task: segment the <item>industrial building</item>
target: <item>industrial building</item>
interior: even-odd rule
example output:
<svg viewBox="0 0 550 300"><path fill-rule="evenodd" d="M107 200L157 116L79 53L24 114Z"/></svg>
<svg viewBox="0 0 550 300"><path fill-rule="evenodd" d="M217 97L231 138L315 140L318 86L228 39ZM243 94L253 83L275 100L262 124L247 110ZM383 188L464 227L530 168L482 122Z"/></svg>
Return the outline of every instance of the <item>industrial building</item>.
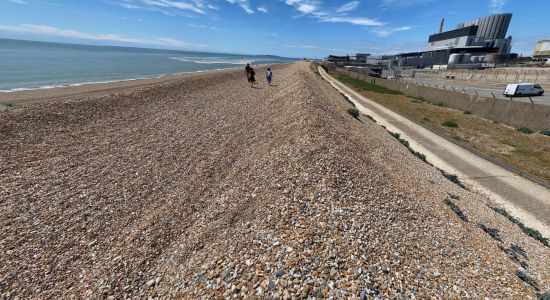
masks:
<svg viewBox="0 0 550 300"><path fill-rule="evenodd" d="M550 40L540 40L542 41L538 41L535 47L534 56L534 58L539 59L550 59Z"/></svg>
<svg viewBox="0 0 550 300"><path fill-rule="evenodd" d="M493 15L458 24L455 29L447 31L443 31L444 23L444 18L441 22L439 32L429 36L428 43L428 50L426 51L399 54L396 58L398 67L408 67L412 66L421 67L469 67L474 68L479 66L484 63L488 63L492 64L507 61L518 56L511 53L512 37L506 36L513 14L507 13L502 14Z"/></svg>
<svg viewBox="0 0 550 300"><path fill-rule="evenodd" d="M354 56L338 57L330 55L326 60L342 65L358 67L362 66L385 66L391 69L414 68L476 68L494 66L513 62L517 58L517 54L511 53L512 37L507 35L512 18L512 13L503 13L488 16L459 24L453 29L444 32L445 19L441 20L439 31L429 36L427 50L423 51L403 53L396 55L386 55L374 56L359 53ZM550 41L540 41L536 53L550 56Z"/></svg>

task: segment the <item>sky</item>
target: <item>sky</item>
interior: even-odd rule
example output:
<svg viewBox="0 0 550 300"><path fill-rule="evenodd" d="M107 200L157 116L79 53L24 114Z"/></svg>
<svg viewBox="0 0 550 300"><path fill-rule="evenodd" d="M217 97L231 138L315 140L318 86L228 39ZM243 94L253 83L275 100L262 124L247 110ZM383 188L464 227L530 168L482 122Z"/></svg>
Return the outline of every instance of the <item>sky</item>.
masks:
<svg viewBox="0 0 550 300"><path fill-rule="evenodd" d="M290 0L0 0L0 38L5 38L98 45L108 45L247 54L268 54L289 57L323 58L330 54L341 55L358 53L385 54L426 50L428 36L438 31L441 18L445 17L445 30L453 29L458 23L496 13L507 12L514 13L508 35L514 36L512 51L524 55L532 55L536 41L542 39L550 39L550 18L545 17L546 13L536 9L546 7L549 0L532 0L527 2L516 0Z"/></svg>

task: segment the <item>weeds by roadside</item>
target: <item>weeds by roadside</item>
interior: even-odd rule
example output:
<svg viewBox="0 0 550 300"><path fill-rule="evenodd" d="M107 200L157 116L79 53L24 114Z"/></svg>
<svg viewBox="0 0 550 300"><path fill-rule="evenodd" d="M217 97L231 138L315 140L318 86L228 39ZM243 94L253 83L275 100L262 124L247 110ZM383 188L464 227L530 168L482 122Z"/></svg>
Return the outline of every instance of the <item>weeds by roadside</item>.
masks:
<svg viewBox="0 0 550 300"><path fill-rule="evenodd" d="M481 223L478 223L478 227L479 227L496 241L502 242L502 241L499 234L499 230L495 228L490 228L485 225Z"/></svg>
<svg viewBox="0 0 550 300"><path fill-rule="evenodd" d="M8 110L16 108L16 105L11 103L0 103L0 111L4 110Z"/></svg>
<svg viewBox="0 0 550 300"><path fill-rule="evenodd" d="M464 184L460 181L457 175L446 173L445 171L441 170L440 170L441 172L446 178L460 187L466 190L468 190Z"/></svg>
<svg viewBox="0 0 550 300"><path fill-rule="evenodd" d="M339 75L337 79L344 83L351 85L355 88L360 91L368 91L375 92L383 94L402 95L403 93L399 91L395 90L392 90L382 86L367 82L357 79L355 79L345 75Z"/></svg>
<svg viewBox="0 0 550 300"><path fill-rule="evenodd" d="M489 208L505 217L513 223L517 225L524 233L545 245L545 246L550 247L550 243L548 239L543 237L541 233L538 230L528 227L522 222L518 219L514 217L506 210L505 209L492 206L488 205Z"/></svg>
<svg viewBox="0 0 550 300"><path fill-rule="evenodd" d="M531 129L532 128L527 127L521 127L516 129L517 131L527 134L531 134L535 132Z"/></svg>
<svg viewBox="0 0 550 300"><path fill-rule="evenodd" d="M467 216L464 213L460 208L460 207L453 202L448 198L445 198L444 203L448 206L449 206L452 211L465 222L468 222Z"/></svg>
<svg viewBox="0 0 550 300"><path fill-rule="evenodd" d="M359 111L358 109L354 107L351 107L347 109L347 111L350 115L356 119L360 118L359 117Z"/></svg>
<svg viewBox="0 0 550 300"><path fill-rule="evenodd" d="M459 126L458 122L456 120L448 119L450 120L446 120L441 124L444 126L454 128L458 128Z"/></svg>

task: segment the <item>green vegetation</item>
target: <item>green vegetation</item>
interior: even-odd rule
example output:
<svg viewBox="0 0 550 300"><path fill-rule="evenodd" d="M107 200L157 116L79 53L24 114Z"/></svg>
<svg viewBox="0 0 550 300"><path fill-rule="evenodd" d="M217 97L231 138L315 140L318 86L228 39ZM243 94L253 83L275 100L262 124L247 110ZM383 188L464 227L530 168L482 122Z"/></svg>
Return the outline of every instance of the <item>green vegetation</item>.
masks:
<svg viewBox="0 0 550 300"><path fill-rule="evenodd" d="M539 290L538 284L537 283L535 279L528 275L525 271L521 270L517 270L516 274L521 280L530 285L537 290Z"/></svg>
<svg viewBox="0 0 550 300"><path fill-rule="evenodd" d="M395 138L403 145L409 150L409 152L416 156L418 158L426 163L431 165L431 164L427 162L426 157L425 155L421 153L416 151L410 147L409 142L401 138L401 136L399 133L395 133L388 131L390 134L391 135ZM383 125L382 127L387 130Z"/></svg>
<svg viewBox="0 0 550 300"><path fill-rule="evenodd" d="M550 292L547 292L543 293L538 295L538 300L550 300Z"/></svg>
<svg viewBox="0 0 550 300"><path fill-rule="evenodd" d="M445 104L442 102L438 102L436 105L438 106L445 107Z"/></svg>
<svg viewBox="0 0 550 300"><path fill-rule="evenodd" d="M465 222L468 222L468 220L466 216L460 208L460 207L447 198L445 198L444 203L451 208L451 210Z"/></svg>
<svg viewBox="0 0 550 300"><path fill-rule="evenodd" d="M450 119L449 120L445 120L442 124L444 126L454 128L458 128L459 126L458 122L456 120Z"/></svg>
<svg viewBox="0 0 550 300"><path fill-rule="evenodd" d="M5 110L7 110L15 108L16 106L15 104L7 103L0 103L0 111Z"/></svg>
<svg viewBox="0 0 550 300"><path fill-rule="evenodd" d="M458 176L457 176L453 174L446 173L445 171L441 170L439 171L448 179L452 182L459 186L460 187L466 190L468 190L464 184L459 180Z"/></svg>
<svg viewBox="0 0 550 300"><path fill-rule="evenodd" d="M384 94L398 95L402 95L402 92L396 90L392 90L382 86L356 79L350 77L345 75L339 75L337 79L345 84L349 85L353 87L359 91L369 91Z"/></svg>
<svg viewBox="0 0 550 300"><path fill-rule="evenodd" d="M377 121L370 115L366 115L367 117L368 118L372 121L376 123Z"/></svg>
<svg viewBox="0 0 550 300"><path fill-rule="evenodd" d="M353 117L357 119L359 118L359 111L358 109L354 107L351 107L347 109L347 112Z"/></svg>
<svg viewBox="0 0 550 300"><path fill-rule="evenodd" d="M514 217L506 210L505 209L491 206L488 207L492 209L492 210L502 215L518 226L523 232L534 239L539 241L546 246L550 247L550 243L548 239L544 238L541 233L537 230L526 226L518 219Z"/></svg>
<svg viewBox="0 0 550 300"><path fill-rule="evenodd" d="M402 144L406 147L409 148L410 148L409 146L409 142L401 138L399 133L394 133L390 132L391 135L395 138Z"/></svg>
<svg viewBox="0 0 550 300"><path fill-rule="evenodd" d="M550 130L542 130L540 133L543 135L548 136L550 136Z"/></svg>
<svg viewBox="0 0 550 300"><path fill-rule="evenodd" d="M414 103L421 103L425 102L425 99L421 97L418 98L414 97L408 97L412 99L411 102Z"/></svg>
<svg viewBox="0 0 550 300"><path fill-rule="evenodd" d="M465 111L462 113L467 114L473 114L469 111Z"/></svg>
<svg viewBox="0 0 550 300"><path fill-rule="evenodd" d="M517 128L516 130L526 134L532 134L534 132L531 128L527 127L519 127L521 128Z"/></svg>
<svg viewBox="0 0 550 300"><path fill-rule="evenodd" d="M349 99L350 98L345 95L346 94L341 93L341 94L348 103L353 107L355 107L356 106L354 102Z"/></svg>
<svg viewBox="0 0 550 300"><path fill-rule="evenodd" d="M490 228L485 225L481 223L478 223L478 226L485 232L495 240L501 242L503 242L502 241L499 234L499 230L495 228Z"/></svg>

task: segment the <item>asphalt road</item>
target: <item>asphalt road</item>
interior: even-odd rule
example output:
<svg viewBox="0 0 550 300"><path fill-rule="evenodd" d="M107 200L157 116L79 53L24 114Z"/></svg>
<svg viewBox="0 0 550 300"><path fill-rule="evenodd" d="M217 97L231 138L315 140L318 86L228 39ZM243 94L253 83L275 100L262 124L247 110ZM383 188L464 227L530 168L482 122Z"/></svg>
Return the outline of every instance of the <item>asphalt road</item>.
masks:
<svg viewBox="0 0 550 300"><path fill-rule="evenodd" d="M498 98L509 100L510 99L502 95L506 85L501 85L503 86L493 84L492 86L489 84L484 86L466 83L462 81L461 82L457 82L449 80L437 79L404 78L401 80L415 84L420 84L441 89L454 90L458 92L464 92L468 94L476 94L483 96L493 97L493 95ZM531 98L535 104L550 105L550 87L543 86L547 92L541 96L532 96ZM516 101L530 103L529 97L514 97L511 101Z"/></svg>

